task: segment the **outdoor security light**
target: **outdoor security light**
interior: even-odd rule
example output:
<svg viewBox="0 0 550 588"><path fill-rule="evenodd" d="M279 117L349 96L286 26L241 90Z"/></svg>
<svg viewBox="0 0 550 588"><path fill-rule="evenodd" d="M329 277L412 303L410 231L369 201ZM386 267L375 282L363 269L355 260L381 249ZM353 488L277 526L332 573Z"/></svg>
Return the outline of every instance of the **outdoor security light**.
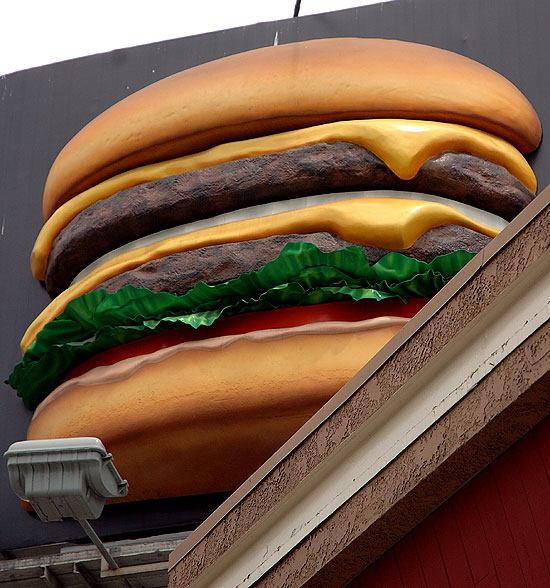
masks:
<svg viewBox="0 0 550 588"><path fill-rule="evenodd" d="M112 461L112 455L108 453L100 440L92 437L54 439L17 442L11 445L4 455L8 468L11 487L19 498L30 503L42 521L58 521L66 517L72 517L78 521L113 569L118 566L86 520L100 517L107 498L123 497L128 493L128 483L121 478Z"/></svg>
<svg viewBox="0 0 550 588"><path fill-rule="evenodd" d="M126 496L128 491L127 482L121 478L112 461L112 455L108 453L99 439L87 437L81 438L55 439L17 442L11 445L4 455L7 464L11 486L16 495L23 500L30 502L39 517L44 521L58 521L65 517L71 517L77 519L95 519L100 516L107 498Z"/></svg>

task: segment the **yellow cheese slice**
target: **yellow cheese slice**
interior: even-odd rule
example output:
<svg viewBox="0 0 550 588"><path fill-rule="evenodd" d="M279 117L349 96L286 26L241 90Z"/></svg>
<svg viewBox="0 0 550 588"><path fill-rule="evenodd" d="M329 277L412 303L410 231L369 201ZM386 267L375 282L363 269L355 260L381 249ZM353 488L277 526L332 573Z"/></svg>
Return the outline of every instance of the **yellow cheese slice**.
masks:
<svg viewBox="0 0 550 588"><path fill-rule="evenodd" d="M379 158L401 179L412 179L427 160L446 151L469 153L491 161L505 168L532 191L536 192L536 177L522 154L514 147L502 139L482 131L457 124L397 119L373 119L331 123L254 139L223 144L203 152L134 169L113 177L77 195L58 209L45 224L37 239L31 255L31 269L35 278L44 280L48 257L54 240L62 229L83 210L98 200L104 199L121 190L165 177L216 165L225 162L274 152L278 152L316 143L344 141L360 145L371 151Z"/></svg>
<svg viewBox="0 0 550 588"><path fill-rule="evenodd" d="M177 236L118 255L100 266L70 287L53 300L29 327L21 342L22 352L26 351L44 325L63 312L69 301L95 288L103 282L124 272L132 270L147 262L180 252L232 242L242 242L277 235L321 232L326 231L357 244L395 250L407 249L428 230L435 227L450 224L460 225L491 237L497 236L498 230L481 224L452 208L442 204L418 200L383 198L368 198L335 202L294 210L259 218L237 221Z"/></svg>

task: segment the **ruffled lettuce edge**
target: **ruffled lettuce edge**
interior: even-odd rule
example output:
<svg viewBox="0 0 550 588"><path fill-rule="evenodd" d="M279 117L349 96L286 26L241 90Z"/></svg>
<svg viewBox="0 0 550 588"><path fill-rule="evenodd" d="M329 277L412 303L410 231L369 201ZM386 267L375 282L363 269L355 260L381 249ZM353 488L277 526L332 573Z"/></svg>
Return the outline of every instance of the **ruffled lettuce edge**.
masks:
<svg viewBox="0 0 550 588"><path fill-rule="evenodd" d="M15 388L28 408L34 409L72 368L92 356L115 346L186 324L196 328L207 327L222 317L246 312L346 300L379 300L390 298L432 297L476 254L462 250L436 257L430 262L423 262L396 252L389 253L371 266L360 247L352 246L332 252L324 252L308 242L288 243L276 259L257 270L220 284L210 285L200 282L185 294L180 296L164 292L156 293L144 288L125 287L112 294L99 290L82 295L70 302L64 312L44 327L8 379L8 383Z"/></svg>

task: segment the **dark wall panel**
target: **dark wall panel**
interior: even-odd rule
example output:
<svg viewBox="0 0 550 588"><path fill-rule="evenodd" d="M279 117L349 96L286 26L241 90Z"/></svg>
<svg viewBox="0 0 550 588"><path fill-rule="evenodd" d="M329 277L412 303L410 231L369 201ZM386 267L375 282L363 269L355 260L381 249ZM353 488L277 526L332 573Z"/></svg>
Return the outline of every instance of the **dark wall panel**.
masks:
<svg viewBox="0 0 550 588"><path fill-rule="evenodd" d="M351 36L395 38L426 43L453 50L476 59L497 70L517 84L531 100L541 116L544 128L550 128L550 104L547 98L550 81L550 45L546 30L550 20L550 3L545 0L397 0L392 2L331 13L257 25L106 53L16 73L0 78L0 276L2 287L0 298L0 375L5 379L19 358L18 342L26 327L48 302L47 296L30 274L28 259L36 235L41 225L41 192L48 170L58 151L83 125L116 101L146 85L179 70L230 54L272 44L277 36L278 44L320 37ZM97 531L105 537L192 526L219 502L220 496L203 499L161 501L139 511L130 506L107 508L104 515L96 524ZM70 522L45 525L21 510L8 485L6 469L0 469L0 551L30 545L83 538L82 531ZM9 387L1 383L0 408L0 447L3 451L14 441L24 439L30 415ZM542 187L550 183L550 156L545 143L531 159Z"/></svg>

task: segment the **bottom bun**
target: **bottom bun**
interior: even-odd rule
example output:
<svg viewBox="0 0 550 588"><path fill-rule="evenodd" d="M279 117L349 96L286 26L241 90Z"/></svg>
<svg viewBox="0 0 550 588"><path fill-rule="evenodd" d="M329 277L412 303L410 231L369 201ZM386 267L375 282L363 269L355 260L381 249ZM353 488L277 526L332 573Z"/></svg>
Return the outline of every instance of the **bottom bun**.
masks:
<svg viewBox="0 0 550 588"><path fill-rule="evenodd" d="M154 499L234 490L269 457L375 354L408 320L389 316L354 323L320 323L285 329L275 329L182 344L147 355L124 360L112 366L98 367L61 385L38 407L28 431L28 439L92 436L99 438L113 455L116 467L129 484L128 500Z"/></svg>

